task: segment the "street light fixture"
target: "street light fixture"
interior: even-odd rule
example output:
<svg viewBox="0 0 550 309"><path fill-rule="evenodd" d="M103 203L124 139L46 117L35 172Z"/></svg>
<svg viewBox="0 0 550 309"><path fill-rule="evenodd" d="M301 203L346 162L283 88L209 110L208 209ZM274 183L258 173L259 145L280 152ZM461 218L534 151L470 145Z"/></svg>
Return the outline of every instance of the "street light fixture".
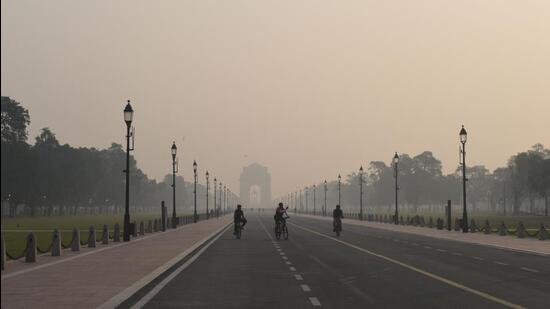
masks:
<svg viewBox="0 0 550 309"><path fill-rule="evenodd" d="M327 180L325 180L324 183L324 199L323 212L323 216L326 216L327 198L327 190L328 192Z"/></svg>
<svg viewBox="0 0 550 309"><path fill-rule="evenodd" d="M342 175L338 174L338 205L342 206L341 203L341 176Z"/></svg>
<svg viewBox="0 0 550 309"><path fill-rule="evenodd" d="M206 178L206 217L208 220L210 215L209 212L209 173L207 170L205 174Z"/></svg>
<svg viewBox="0 0 550 309"><path fill-rule="evenodd" d="M316 186L317 185L313 184L313 215L316 215Z"/></svg>
<svg viewBox="0 0 550 309"><path fill-rule="evenodd" d="M395 183L395 211L394 222L397 226L399 224L398 213L398 189L399 191L398 182L398 169L399 157L397 153L398 152L396 152L393 158L394 173Z"/></svg>
<svg viewBox="0 0 550 309"><path fill-rule="evenodd" d="M123 228L123 241L130 241L130 226L129 203L129 183L130 179L129 174L130 173L129 169L130 153L133 149L133 137L132 140L132 147L130 147L130 140L133 135L131 124L132 124L134 112L129 99L126 106L124 110L124 120L127 126L127 131L126 138L127 142L126 153L126 168L124 171L126 175L125 201L124 225Z"/></svg>
<svg viewBox="0 0 550 309"><path fill-rule="evenodd" d="M172 161L173 173L173 181L172 185L173 193L173 202L172 223L172 228L176 228L177 224L176 209L176 191L175 186L176 188L175 180L175 176L178 171L178 163L176 155L177 155L177 147L174 141L173 144L171 148Z"/></svg>
<svg viewBox="0 0 550 309"><path fill-rule="evenodd" d="M363 170L364 172L362 165L361 165L359 170L359 174L360 192L360 211L359 218L361 222L363 219Z"/></svg>
<svg viewBox="0 0 550 309"><path fill-rule="evenodd" d="M197 169L197 164L195 160L194 160L193 164L194 180L194 223L196 223L198 218L197 213L197 184L198 180Z"/></svg>
<svg viewBox="0 0 550 309"><path fill-rule="evenodd" d="M214 209L217 218L219 217L219 213L217 205L217 180L218 179L214 178Z"/></svg>
<svg viewBox="0 0 550 309"><path fill-rule="evenodd" d="M465 154L466 156L465 146L467 139L467 133L463 125L459 133L460 138L460 142L462 145L460 149L460 152L462 156L462 160L461 164L462 166L463 182L463 208L462 229L463 233L468 233L468 218L467 211L466 188L466 183L467 179L466 176L466 169Z"/></svg>
<svg viewBox="0 0 550 309"><path fill-rule="evenodd" d="M307 215L308 211L308 195L309 189L307 185L304 190L305 190L304 195L305 193L305 212Z"/></svg>

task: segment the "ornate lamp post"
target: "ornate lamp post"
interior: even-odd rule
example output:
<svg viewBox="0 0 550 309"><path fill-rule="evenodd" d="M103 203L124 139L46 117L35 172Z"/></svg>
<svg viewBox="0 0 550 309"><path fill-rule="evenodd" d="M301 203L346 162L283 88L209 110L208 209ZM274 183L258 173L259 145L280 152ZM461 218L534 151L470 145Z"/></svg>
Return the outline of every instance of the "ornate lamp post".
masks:
<svg viewBox="0 0 550 309"><path fill-rule="evenodd" d="M324 199L323 212L323 216L326 216L327 198L327 193L328 189L327 185L327 181L325 179L324 184Z"/></svg>
<svg viewBox="0 0 550 309"><path fill-rule="evenodd" d="M338 206L339 204L341 208L341 176L342 175L338 174Z"/></svg>
<svg viewBox="0 0 550 309"><path fill-rule="evenodd" d="M176 207L176 188L175 180L176 176L175 176L178 171L178 164L176 154L177 156L177 147L174 141L173 144L171 148L172 162L173 173L172 177L173 182L172 184L173 202L172 223L172 228L176 228L177 224Z"/></svg>
<svg viewBox="0 0 550 309"><path fill-rule="evenodd" d="M218 179L214 178L214 210L216 214L216 217L219 217L219 214L217 204L217 180Z"/></svg>
<svg viewBox="0 0 550 309"><path fill-rule="evenodd" d="M207 170L205 174L206 178L206 217L208 220L210 215L209 212L209 173Z"/></svg>
<svg viewBox="0 0 550 309"><path fill-rule="evenodd" d="M399 224L398 213L398 189L399 191L398 182L398 169L399 157L397 153L398 152L396 152L393 158L394 173L395 183L395 211L394 222L397 226Z"/></svg>
<svg viewBox="0 0 550 309"><path fill-rule="evenodd" d="M360 192L360 209L359 218L362 222L363 218L363 170L364 172L362 165L359 170L359 174Z"/></svg>
<svg viewBox="0 0 550 309"><path fill-rule="evenodd" d="M224 191L223 192L224 194L223 199L224 213L227 213L227 189L225 185L223 187Z"/></svg>
<svg viewBox="0 0 550 309"><path fill-rule="evenodd" d="M222 183L220 180L219 185L219 203L220 213L222 210L222 205L223 207L222 202Z"/></svg>
<svg viewBox="0 0 550 309"><path fill-rule="evenodd" d="M133 137L132 140L132 147L130 147L130 140L133 135L133 131L131 127L134 112L129 99L126 106L124 110L124 120L127 126L127 130L126 139L127 143L126 152L126 168L124 171L126 175L125 201L124 225L123 228L123 241L130 241L130 226L129 203L129 191L130 171L129 169L130 153L133 149Z"/></svg>
<svg viewBox="0 0 550 309"><path fill-rule="evenodd" d="M194 223L196 223L198 219L197 210L197 184L198 180L197 169L197 164L195 160L194 160L193 164L194 180Z"/></svg>
<svg viewBox="0 0 550 309"><path fill-rule="evenodd" d="M468 218L467 211L466 188L466 180L467 182L466 173L466 169L465 154L466 156L465 146L467 139L467 133L463 125L459 133L461 145L460 152L462 156L462 160L461 165L462 165L463 183L463 208L462 229L464 233L468 233Z"/></svg>
<svg viewBox="0 0 550 309"><path fill-rule="evenodd" d="M307 185L304 190L305 190L305 211L307 215L308 212L308 197L309 193L308 195L309 189Z"/></svg>

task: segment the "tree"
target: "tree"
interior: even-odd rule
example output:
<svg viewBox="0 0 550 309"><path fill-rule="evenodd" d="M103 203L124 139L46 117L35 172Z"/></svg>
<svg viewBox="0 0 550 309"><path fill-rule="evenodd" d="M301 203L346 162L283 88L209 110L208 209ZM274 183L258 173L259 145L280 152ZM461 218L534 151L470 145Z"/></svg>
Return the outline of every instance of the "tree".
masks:
<svg viewBox="0 0 550 309"><path fill-rule="evenodd" d="M20 103L7 97L1 97L0 119L1 137L1 142L11 144L27 142L27 127L30 123L30 117L27 109L21 106Z"/></svg>

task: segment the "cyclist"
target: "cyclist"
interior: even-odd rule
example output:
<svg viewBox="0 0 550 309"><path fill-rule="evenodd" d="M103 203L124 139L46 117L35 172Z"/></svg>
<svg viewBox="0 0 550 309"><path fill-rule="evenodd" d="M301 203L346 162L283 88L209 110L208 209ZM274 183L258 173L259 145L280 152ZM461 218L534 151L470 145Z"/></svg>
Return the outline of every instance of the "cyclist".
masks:
<svg viewBox="0 0 550 309"><path fill-rule="evenodd" d="M333 232L336 232L336 227L338 223L341 225L341 219L343 219L344 218L343 213L340 207L340 205L336 205L336 207L333 212Z"/></svg>
<svg viewBox="0 0 550 309"><path fill-rule="evenodd" d="M276 225L285 221L286 218L290 218L289 217L284 207L283 203L279 203L274 216L275 223Z"/></svg>
<svg viewBox="0 0 550 309"><path fill-rule="evenodd" d="M246 218L244 217L244 213L242 209L242 207L239 203L239 205L237 205L237 208L234 213L234 234L237 234L237 225L239 222L243 222L242 223L241 229L244 230L244 227L247 222Z"/></svg>

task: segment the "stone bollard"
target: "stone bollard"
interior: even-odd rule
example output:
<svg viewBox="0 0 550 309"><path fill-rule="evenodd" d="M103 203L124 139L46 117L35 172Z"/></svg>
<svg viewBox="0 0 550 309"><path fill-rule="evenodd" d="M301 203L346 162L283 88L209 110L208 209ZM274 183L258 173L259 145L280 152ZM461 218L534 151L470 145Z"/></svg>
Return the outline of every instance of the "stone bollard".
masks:
<svg viewBox="0 0 550 309"><path fill-rule="evenodd" d="M471 233L475 233L478 229L477 227L474 219L471 219L470 227L469 228Z"/></svg>
<svg viewBox="0 0 550 309"><path fill-rule="evenodd" d="M96 237L95 228L92 224L89 228L88 239L88 248L95 248L96 246Z"/></svg>
<svg viewBox="0 0 550 309"><path fill-rule="evenodd" d="M499 235L502 236L506 236L507 234L507 229L503 221L502 221L500 226L499 229Z"/></svg>
<svg viewBox="0 0 550 309"><path fill-rule="evenodd" d="M120 226L117 222L114 227L113 237L113 241L116 242L120 242Z"/></svg>
<svg viewBox="0 0 550 309"><path fill-rule="evenodd" d="M460 225L460 221L457 217L455 220L454 230L456 231L460 231L461 227Z"/></svg>
<svg viewBox="0 0 550 309"><path fill-rule="evenodd" d="M521 220L518 225L516 230L518 239L519 238L524 238L525 236L525 227Z"/></svg>
<svg viewBox="0 0 550 309"><path fill-rule="evenodd" d="M1 241L1 270L3 270L5 269L6 255L6 249L4 236L2 234Z"/></svg>
<svg viewBox="0 0 550 309"><path fill-rule="evenodd" d="M109 242L109 232L107 224L103 225L102 238L102 243L103 245L107 245Z"/></svg>
<svg viewBox="0 0 550 309"><path fill-rule="evenodd" d="M442 230L443 228L443 219L439 218L437 220L436 226L438 230Z"/></svg>
<svg viewBox="0 0 550 309"><path fill-rule="evenodd" d="M32 233L29 233L26 239L25 262L36 262L37 251L37 247L36 238L35 234L31 232Z"/></svg>
<svg viewBox="0 0 550 309"><path fill-rule="evenodd" d="M71 247L71 251L80 251L80 245L81 247L80 240L80 234L79 230L75 227L73 227L72 234Z"/></svg>
<svg viewBox="0 0 550 309"><path fill-rule="evenodd" d="M145 229L143 221L140 221L140 225L139 227L140 231L139 232L142 237L145 233Z"/></svg>
<svg viewBox="0 0 550 309"><path fill-rule="evenodd" d="M541 222L540 226L538 236L539 234L539 240L544 240L548 239L548 235L546 229L543 222L542 224Z"/></svg>
<svg viewBox="0 0 550 309"><path fill-rule="evenodd" d="M137 226L135 220L133 223L134 229L133 227L133 232L132 237L136 238L138 236L137 233L138 233L137 230Z"/></svg>
<svg viewBox="0 0 550 309"><path fill-rule="evenodd" d="M485 225L483 229L484 230L484 234L490 234L492 232L490 224L488 220L486 220L485 223Z"/></svg>
<svg viewBox="0 0 550 309"><path fill-rule="evenodd" d="M158 230L158 228L157 219L154 219L153 224L153 232L157 232Z"/></svg>
<svg viewBox="0 0 550 309"><path fill-rule="evenodd" d="M52 241L51 256L61 256L62 249L61 242L61 236L58 230L59 229L54 229L52 237Z"/></svg>
<svg viewBox="0 0 550 309"><path fill-rule="evenodd" d="M148 220L147 233L152 233L152 220Z"/></svg>

